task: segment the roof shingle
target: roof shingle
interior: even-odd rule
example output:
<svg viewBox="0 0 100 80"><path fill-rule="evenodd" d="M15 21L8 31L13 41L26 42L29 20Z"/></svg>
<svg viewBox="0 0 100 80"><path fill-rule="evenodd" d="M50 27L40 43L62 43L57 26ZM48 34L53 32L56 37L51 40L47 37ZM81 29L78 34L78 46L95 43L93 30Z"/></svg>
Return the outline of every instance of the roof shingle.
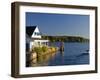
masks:
<svg viewBox="0 0 100 80"><path fill-rule="evenodd" d="M26 26L26 34L30 37L31 37L36 27L37 26Z"/></svg>

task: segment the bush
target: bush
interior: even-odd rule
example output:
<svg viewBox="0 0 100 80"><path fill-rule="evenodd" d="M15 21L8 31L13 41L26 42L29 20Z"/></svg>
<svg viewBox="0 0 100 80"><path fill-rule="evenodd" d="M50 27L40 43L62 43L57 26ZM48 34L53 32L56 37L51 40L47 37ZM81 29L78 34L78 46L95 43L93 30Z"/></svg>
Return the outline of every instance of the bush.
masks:
<svg viewBox="0 0 100 80"><path fill-rule="evenodd" d="M33 51L40 55L41 54L48 53L49 52L53 52L57 50L57 48L55 47L50 47L48 48L47 46L44 46L40 47L34 47Z"/></svg>
<svg viewBox="0 0 100 80"><path fill-rule="evenodd" d="M39 54L43 52L42 48L40 47L34 47L34 51L37 53L39 53Z"/></svg>
<svg viewBox="0 0 100 80"><path fill-rule="evenodd" d="M48 49L48 47L44 46L42 48L43 53L44 51L45 53Z"/></svg>
<svg viewBox="0 0 100 80"><path fill-rule="evenodd" d="M55 47L51 47L51 51L55 51Z"/></svg>

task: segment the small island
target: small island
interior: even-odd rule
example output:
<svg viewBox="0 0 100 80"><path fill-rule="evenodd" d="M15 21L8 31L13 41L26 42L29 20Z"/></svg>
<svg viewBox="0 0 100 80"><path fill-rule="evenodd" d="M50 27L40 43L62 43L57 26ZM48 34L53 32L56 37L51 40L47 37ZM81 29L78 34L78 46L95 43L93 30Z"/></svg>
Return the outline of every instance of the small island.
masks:
<svg viewBox="0 0 100 80"><path fill-rule="evenodd" d="M51 41L52 42L57 42L61 41L66 42L89 42L89 39L78 36L51 36L43 35L42 37L43 39L47 39Z"/></svg>

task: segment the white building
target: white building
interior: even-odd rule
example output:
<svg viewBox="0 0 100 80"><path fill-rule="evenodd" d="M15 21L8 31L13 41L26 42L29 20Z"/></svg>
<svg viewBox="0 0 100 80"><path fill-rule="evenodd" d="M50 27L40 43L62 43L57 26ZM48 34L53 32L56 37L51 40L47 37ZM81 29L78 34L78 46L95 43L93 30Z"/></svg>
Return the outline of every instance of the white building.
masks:
<svg viewBox="0 0 100 80"><path fill-rule="evenodd" d="M39 30L38 26L27 26L26 29L26 49L27 51L31 51L33 47L43 46L43 45L47 46L49 41L50 40L46 40L42 39L41 35L42 35Z"/></svg>

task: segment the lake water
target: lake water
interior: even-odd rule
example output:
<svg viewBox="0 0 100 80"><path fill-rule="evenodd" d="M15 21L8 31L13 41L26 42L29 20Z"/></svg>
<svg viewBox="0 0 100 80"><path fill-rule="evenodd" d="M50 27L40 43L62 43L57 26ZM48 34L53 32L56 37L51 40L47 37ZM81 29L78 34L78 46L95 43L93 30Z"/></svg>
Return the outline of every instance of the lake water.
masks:
<svg viewBox="0 0 100 80"><path fill-rule="evenodd" d="M39 60L35 63L30 66L50 66L65 65L77 65L82 64L80 65L85 64L89 64L89 52L88 54L89 47L89 43L77 43L73 42L75 43L64 43L64 52L57 51L56 53L50 54L45 56L41 56L40 60ZM56 44L52 44L59 47L59 43L54 43Z"/></svg>

